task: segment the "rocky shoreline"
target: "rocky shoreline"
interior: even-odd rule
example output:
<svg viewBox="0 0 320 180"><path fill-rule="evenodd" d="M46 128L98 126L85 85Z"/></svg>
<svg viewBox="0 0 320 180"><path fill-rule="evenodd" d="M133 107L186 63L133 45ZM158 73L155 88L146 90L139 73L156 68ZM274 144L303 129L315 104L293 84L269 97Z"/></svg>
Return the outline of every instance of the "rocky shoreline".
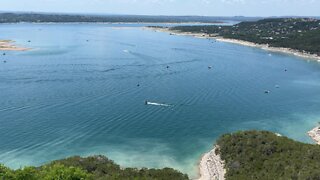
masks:
<svg viewBox="0 0 320 180"><path fill-rule="evenodd" d="M308 132L308 134L319 146L320 144L320 126L318 126Z"/></svg>
<svg viewBox="0 0 320 180"><path fill-rule="evenodd" d="M217 150L219 150L219 146L215 145L213 149L202 156L198 166L199 170L199 176L198 180L225 180L226 171L225 167L225 163L221 158L220 154L217 153ZM308 132L308 134L319 146L320 144L320 126L318 126ZM278 133L274 133L279 137L283 136L282 135Z"/></svg>
<svg viewBox="0 0 320 180"><path fill-rule="evenodd" d="M226 169L224 168L225 164L223 160L221 158L219 154L216 154L216 150L219 149L219 146L215 146L211 151L203 155L199 164L199 172L200 176L199 180L223 180L225 179Z"/></svg>

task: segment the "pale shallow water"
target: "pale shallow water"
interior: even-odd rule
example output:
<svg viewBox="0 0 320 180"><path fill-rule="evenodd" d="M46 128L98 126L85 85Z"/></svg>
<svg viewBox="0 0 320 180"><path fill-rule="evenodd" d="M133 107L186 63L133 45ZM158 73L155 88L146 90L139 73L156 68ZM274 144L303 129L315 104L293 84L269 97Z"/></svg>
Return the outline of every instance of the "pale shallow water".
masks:
<svg viewBox="0 0 320 180"><path fill-rule="evenodd" d="M216 138L225 133L240 130L254 129L274 131L300 141L313 143L306 134L320 119L320 64L284 54L266 52L262 50L238 45L182 36L170 36L169 34L143 30L142 25L71 24L19 24L9 25L0 25L0 39L11 39L23 46L32 47L33 50L25 52L6 52L7 56L0 56L0 162L15 168L27 165L39 165L48 161L74 155L104 154L123 166L145 167L174 167L195 178L197 171L197 164L202 154L210 149ZM264 94L264 90L270 90L271 94ZM146 100L153 104L144 105ZM214 66L210 71L207 66Z"/></svg>

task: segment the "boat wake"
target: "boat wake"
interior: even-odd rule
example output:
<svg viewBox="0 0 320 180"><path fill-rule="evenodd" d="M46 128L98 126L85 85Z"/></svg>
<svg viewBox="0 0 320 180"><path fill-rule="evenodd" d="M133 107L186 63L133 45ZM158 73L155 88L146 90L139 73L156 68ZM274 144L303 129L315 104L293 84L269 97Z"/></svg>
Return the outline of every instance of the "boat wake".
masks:
<svg viewBox="0 0 320 180"><path fill-rule="evenodd" d="M147 105L160 106L165 107L169 107L173 105L160 103L146 101L145 104Z"/></svg>

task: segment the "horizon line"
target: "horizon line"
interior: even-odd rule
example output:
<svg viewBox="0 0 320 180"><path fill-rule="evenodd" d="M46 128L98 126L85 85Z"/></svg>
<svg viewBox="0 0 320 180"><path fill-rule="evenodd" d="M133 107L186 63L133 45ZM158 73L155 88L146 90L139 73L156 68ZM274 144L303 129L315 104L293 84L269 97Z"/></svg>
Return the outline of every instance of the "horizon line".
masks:
<svg viewBox="0 0 320 180"><path fill-rule="evenodd" d="M27 14L46 14L51 15L49 14L55 15L53 14L64 15L85 15L104 16L150 16L177 17L236 17L255 18L275 18L294 17L292 18L298 17L296 18L302 17L300 18L307 17L315 17L319 18L320 16L311 16L305 15L301 16L297 15L288 15L276 16L278 15L270 16L253 16L237 15L231 16L233 15L228 16L224 16L216 15L215 16L211 15L193 15L189 14L183 15L169 15L161 14L157 15L151 14L125 14L109 13L105 13L81 12L53 12L33 11L14 11L0 10L0 14L6 13Z"/></svg>

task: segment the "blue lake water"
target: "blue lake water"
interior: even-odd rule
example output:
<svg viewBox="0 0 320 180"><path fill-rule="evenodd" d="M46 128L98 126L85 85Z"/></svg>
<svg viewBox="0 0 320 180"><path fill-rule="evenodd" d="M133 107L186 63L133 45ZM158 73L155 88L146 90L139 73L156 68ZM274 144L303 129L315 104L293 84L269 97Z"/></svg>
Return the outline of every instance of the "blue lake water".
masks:
<svg viewBox="0 0 320 180"><path fill-rule="evenodd" d="M29 165L39 165L48 161L74 155L104 154L124 167L173 167L187 173L192 177L196 176L198 162L201 154L209 150L217 137L228 132L251 129L266 130L277 132L303 142L313 143L306 134L320 119L320 64L285 54L272 53L259 49L209 40L183 36L171 36L166 33L159 33L143 29L141 25L71 24L0 24L0 39L12 39L19 45L34 48L25 52L6 52L5 56L0 55L0 162L14 168ZM145 105L145 100L157 103L168 104L168 106ZM270 94L265 94L264 90L270 90Z"/></svg>

